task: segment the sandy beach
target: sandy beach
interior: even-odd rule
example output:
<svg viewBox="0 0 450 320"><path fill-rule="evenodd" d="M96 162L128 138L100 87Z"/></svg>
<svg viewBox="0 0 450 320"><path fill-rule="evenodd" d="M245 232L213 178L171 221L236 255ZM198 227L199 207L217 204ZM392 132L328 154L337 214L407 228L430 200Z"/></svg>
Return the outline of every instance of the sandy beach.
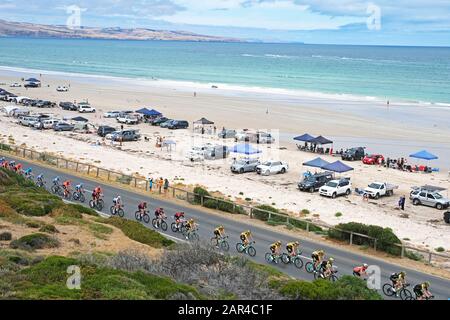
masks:
<svg viewBox="0 0 450 320"><path fill-rule="evenodd" d="M408 196L411 186L430 184L450 188L449 174L450 144L450 109L438 106L410 105L394 101L387 107L385 102L372 100L346 100L344 96L336 97L298 96L251 91L243 92L229 88L213 89L209 86L181 86L168 82L115 79L103 77L50 74L42 74L43 87L37 89L9 88L9 83L21 81L19 78L40 75L4 70L0 72L0 86L19 95L55 101L81 101L87 99L98 111L94 114L82 114L96 126L104 124L118 126L115 119L104 119L102 113L114 110L136 110L144 106L157 109L167 117L192 121L205 117L215 122L218 130L224 127L240 130L244 128L269 130L279 137L279 143L271 146L260 146L263 152L259 158L287 161L290 170L285 174L265 177L252 173L240 175L232 174L229 169L232 158L191 163L184 155L193 146L208 143L225 143L214 136L194 134L192 129L173 131L144 124L135 126L148 140L127 143L119 150L117 145L94 145L100 138L96 135L34 130L18 125L16 119L0 116L0 134L6 143L10 135L17 145L25 144L38 150L51 152L126 173L138 173L143 176L166 177L173 183L178 182L188 185L202 185L211 191L217 191L231 198L249 198L258 203L270 204L290 211L296 216L304 208L311 212L307 218L332 224L351 221L390 227L404 242L431 249L442 246L448 251L449 228L442 220L442 211L422 206L414 207L408 199L404 213L397 209L398 197L403 194ZM335 149L366 145L368 153L383 153L386 157L397 158L424 149L439 155L439 159L430 164L434 167L440 167L440 172L431 174L411 173L353 162L349 164L356 170L342 176L350 176L354 188L363 188L375 180L400 185L394 196L366 202L358 195L333 199L322 198L317 194L301 193L296 186L303 172L308 169L302 166L303 162L316 158L315 154L298 151L292 137L306 132L315 135L323 135L333 140ZM171 152L154 147L158 134L176 142L176 149ZM70 118L80 114L59 109L36 109L32 108L33 112L43 112ZM56 86L70 84L70 92L56 93ZM334 161L339 159L325 155L324 160ZM235 142L228 140L225 144L232 146ZM408 159L410 163L424 163ZM1 101L0 106L10 104ZM442 195L449 196L446 190ZM338 211L343 215L336 217Z"/></svg>

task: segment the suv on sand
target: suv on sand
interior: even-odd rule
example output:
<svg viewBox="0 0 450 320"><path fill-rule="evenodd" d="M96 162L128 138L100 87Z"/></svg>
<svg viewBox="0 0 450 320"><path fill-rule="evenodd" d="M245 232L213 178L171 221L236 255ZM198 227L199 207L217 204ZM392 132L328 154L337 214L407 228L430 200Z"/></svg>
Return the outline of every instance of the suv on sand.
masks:
<svg viewBox="0 0 450 320"><path fill-rule="evenodd" d="M355 160L362 160L365 156L365 151L363 147L356 147L346 150L342 155L342 160L354 161Z"/></svg>
<svg viewBox="0 0 450 320"><path fill-rule="evenodd" d="M329 181L326 185L322 186L319 190L320 195L330 197L334 199L338 196L343 195L347 195L347 196L351 194L352 185L349 179L342 179L338 180L333 180Z"/></svg>
<svg viewBox="0 0 450 320"><path fill-rule="evenodd" d="M299 182L298 185L299 190L304 191L308 191L312 193L313 192L320 189L320 187L321 187L330 181L333 180L333 173L329 172L324 172L322 173L318 173L308 177L305 177L303 181Z"/></svg>
<svg viewBox="0 0 450 320"><path fill-rule="evenodd" d="M260 163L261 162L257 159L245 158L247 159L242 159L234 161L231 166L230 168L232 172L241 174L245 172L255 172L257 167Z"/></svg>

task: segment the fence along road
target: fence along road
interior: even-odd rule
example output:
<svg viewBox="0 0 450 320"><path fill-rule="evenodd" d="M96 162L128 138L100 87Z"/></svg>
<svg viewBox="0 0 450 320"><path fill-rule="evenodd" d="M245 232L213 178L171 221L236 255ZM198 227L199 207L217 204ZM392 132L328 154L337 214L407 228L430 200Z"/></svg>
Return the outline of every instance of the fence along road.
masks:
<svg viewBox="0 0 450 320"><path fill-rule="evenodd" d="M105 205L103 213L109 214L109 208L112 204L113 197L120 195L125 206L125 218L135 220L134 214L137 210L138 203L145 200L149 205L150 216L153 217L154 210L159 207L164 208L166 214L169 227L165 234L182 239L181 233L174 234L170 229L170 225L173 220L174 213L178 211L184 211L187 218L193 217L199 225L198 232L200 239L209 242L215 227L223 225L229 238L230 253L238 255L234 246L239 240L239 236L241 232L247 229L251 230L255 241L256 256L252 260L259 263L267 264L264 257L269 250L269 245L278 240L285 244L296 239L277 231L251 224L251 220L245 221L233 220L231 215L225 213L224 215L212 214L194 207L185 206L161 199L148 196L128 190L124 190L101 182L95 182L91 179L79 177L32 163L19 159L25 167L32 167L35 175L44 174L47 188L51 186L53 178L58 176L62 179L68 179L76 183L83 183L85 189L91 190L100 185L103 190ZM353 267L365 263L378 266L381 270L381 286L389 281L389 274L403 270L407 272L407 282L411 284L411 292L413 286L424 281L429 281L431 285L431 290L436 299L442 299L447 300L450 296L450 280L445 279L423 273L419 271L405 268L374 258L330 246L305 239L300 239L300 245L304 256L303 260L305 264L314 250L320 249L324 250L327 257L333 257L338 268L338 276L351 275ZM281 264L270 264L283 272L298 279L313 280L313 275L306 272L304 267L300 270L291 264L285 265ZM84 205L88 206L90 195L86 194L87 201ZM147 227L153 229L150 223Z"/></svg>

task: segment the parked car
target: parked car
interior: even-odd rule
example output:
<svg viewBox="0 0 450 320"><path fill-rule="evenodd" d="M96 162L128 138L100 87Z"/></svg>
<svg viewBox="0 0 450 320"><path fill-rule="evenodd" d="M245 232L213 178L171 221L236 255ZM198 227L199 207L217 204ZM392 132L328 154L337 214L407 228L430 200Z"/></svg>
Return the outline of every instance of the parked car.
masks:
<svg viewBox="0 0 450 320"><path fill-rule="evenodd" d="M218 137L224 139L231 138L235 138L236 134L237 134L236 130L232 129L225 129L227 130L223 130L218 133Z"/></svg>
<svg viewBox="0 0 450 320"><path fill-rule="evenodd" d="M392 196L394 193L394 189L398 188L398 186L393 185L386 183L378 182L374 182L370 184L369 184L367 188L364 189L364 193L366 194L371 198L378 199L379 197L386 196Z"/></svg>
<svg viewBox="0 0 450 320"><path fill-rule="evenodd" d="M362 162L365 164L371 165L378 164L382 164L385 160L383 155L379 154L370 154L372 155L367 155L363 158Z"/></svg>
<svg viewBox="0 0 450 320"><path fill-rule="evenodd" d="M180 120L174 120L166 127L169 129L185 129L189 127L189 125L188 121Z"/></svg>
<svg viewBox="0 0 450 320"><path fill-rule="evenodd" d="M334 199L338 196L343 195L350 195L352 187L351 183L349 179L342 179L338 180L332 180L330 181L319 189L319 193L320 195L330 197Z"/></svg>
<svg viewBox="0 0 450 320"><path fill-rule="evenodd" d="M34 128L39 129L51 129L53 128L55 124L56 124L61 121L57 119L44 119L46 118L42 119L38 122L34 124Z"/></svg>
<svg viewBox="0 0 450 320"><path fill-rule="evenodd" d="M101 137L107 137L105 136L116 131L116 129L112 127L108 126L99 126L98 131L97 129L97 134Z"/></svg>
<svg viewBox="0 0 450 320"><path fill-rule="evenodd" d="M71 124L63 122L59 122L55 124L54 123L53 130L56 131L73 131L75 127Z"/></svg>
<svg viewBox="0 0 450 320"><path fill-rule="evenodd" d="M35 116L21 116L19 119L19 123L24 126L30 126L28 127L35 126L33 125L37 122L39 122L39 118Z"/></svg>
<svg viewBox="0 0 450 320"><path fill-rule="evenodd" d="M122 113L119 111L110 111L103 114L104 118L116 118L120 116L121 116Z"/></svg>
<svg viewBox="0 0 450 320"><path fill-rule="evenodd" d="M172 122L176 121L171 119L169 120L168 120L164 122L160 123L160 127L163 128L168 128L168 126L172 124Z"/></svg>
<svg viewBox="0 0 450 320"><path fill-rule="evenodd" d="M19 104L24 100L26 99L30 99L28 97L22 96L14 96L16 97L9 96L12 97L11 101L9 102L13 102Z"/></svg>
<svg viewBox="0 0 450 320"><path fill-rule="evenodd" d="M74 103L70 102L60 102L59 105L63 110L73 111L77 111L78 109L78 108Z"/></svg>
<svg viewBox="0 0 450 320"><path fill-rule="evenodd" d="M410 197L414 205L422 205L436 208L436 209L440 210L448 208L450 204L450 200L444 197L437 191L427 190L423 189L416 189L411 192Z"/></svg>
<svg viewBox="0 0 450 320"><path fill-rule="evenodd" d="M450 224L450 211L448 211L444 213L444 221L448 224Z"/></svg>
<svg viewBox="0 0 450 320"><path fill-rule="evenodd" d="M32 104L32 105L38 108L47 108L52 107L53 103L49 101L43 100L39 100L35 101L36 102Z"/></svg>
<svg viewBox="0 0 450 320"><path fill-rule="evenodd" d="M33 82L29 82L31 83L27 83L23 86L26 88L37 88L41 86L39 83Z"/></svg>
<svg viewBox="0 0 450 320"><path fill-rule="evenodd" d="M276 174L280 173L284 174L288 169L288 164L281 161L267 161L262 164L261 164L256 167L256 171L258 174L265 175Z"/></svg>
<svg viewBox="0 0 450 320"><path fill-rule="evenodd" d="M165 122L171 120L166 117L161 117L157 118L151 121L150 124L153 126L159 126L160 124Z"/></svg>
<svg viewBox="0 0 450 320"><path fill-rule="evenodd" d="M116 118L117 122L130 125L133 124L137 124L139 123L139 119L136 117L132 115L124 115L126 116L121 115Z"/></svg>
<svg viewBox="0 0 450 320"><path fill-rule="evenodd" d="M59 92L67 92L69 91L68 87L64 86L58 86L56 90Z"/></svg>
<svg viewBox="0 0 450 320"><path fill-rule="evenodd" d="M124 141L122 142L131 141L137 141L140 139L141 135L135 130L126 130L122 131L118 131L107 135L106 138L111 137L109 138L113 141Z"/></svg>
<svg viewBox="0 0 450 320"><path fill-rule="evenodd" d="M96 109L92 107L91 106L90 104L86 102L83 102L78 104L78 112L81 113L95 113L96 111Z"/></svg>
<svg viewBox="0 0 450 320"><path fill-rule="evenodd" d="M235 160L232 164L230 168L232 172L239 173L241 174L245 172L255 172L257 167L257 166L261 164L259 160L257 159L250 158L246 158L246 159Z"/></svg>
<svg viewBox="0 0 450 320"><path fill-rule="evenodd" d="M14 88L15 87L21 87L22 85L16 82L14 83L13 83L9 86L12 87Z"/></svg>
<svg viewBox="0 0 450 320"><path fill-rule="evenodd" d="M351 161L360 160L364 158L365 156L365 151L363 147L354 147L356 148L351 148L345 151L342 155L342 160L346 160Z"/></svg>
<svg viewBox="0 0 450 320"><path fill-rule="evenodd" d="M333 180L333 173L329 172L324 172L320 173L317 173L308 177L305 177L302 181L298 183L298 186L299 190L304 191L308 191L312 193L313 192L318 190L327 183L332 180Z"/></svg>

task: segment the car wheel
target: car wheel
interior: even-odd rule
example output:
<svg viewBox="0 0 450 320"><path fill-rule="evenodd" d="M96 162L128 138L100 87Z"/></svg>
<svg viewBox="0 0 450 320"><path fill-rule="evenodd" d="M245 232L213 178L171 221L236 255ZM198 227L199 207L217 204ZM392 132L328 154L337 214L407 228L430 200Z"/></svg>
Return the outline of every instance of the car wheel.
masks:
<svg viewBox="0 0 450 320"><path fill-rule="evenodd" d="M436 203L436 207L438 210L442 210L443 209L443 205L439 203L437 205Z"/></svg>
<svg viewBox="0 0 450 320"><path fill-rule="evenodd" d="M282 167L281 172L283 175L286 171L286 169L284 168L283 169Z"/></svg>
<svg viewBox="0 0 450 320"><path fill-rule="evenodd" d="M376 192L375 199L379 199L380 196L378 192L377 194Z"/></svg>
<svg viewBox="0 0 450 320"><path fill-rule="evenodd" d="M244 169L242 167L239 171L240 174L243 174L244 173Z"/></svg>
<svg viewBox="0 0 450 320"><path fill-rule="evenodd" d="M270 171L265 171L264 175L268 175L266 176L270 175Z"/></svg>
<svg viewBox="0 0 450 320"><path fill-rule="evenodd" d="M332 198L335 199L337 195L335 191L332 195Z"/></svg>
<svg viewBox="0 0 450 320"><path fill-rule="evenodd" d="M350 189L347 189L345 194L348 196L349 194L350 196L351 190Z"/></svg>
<svg viewBox="0 0 450 320"><path fill-rule="evenodd" d="M414 199L413 201L413 205L417 205L415 206L420 205L420 201L418 199Z"/></svg>
<svg viewBox="0 0 450 320"><path fill-rule="evenodd" d="M308 190L312 193L314 193L315 190L314 187L312 187Z"/></svg>

